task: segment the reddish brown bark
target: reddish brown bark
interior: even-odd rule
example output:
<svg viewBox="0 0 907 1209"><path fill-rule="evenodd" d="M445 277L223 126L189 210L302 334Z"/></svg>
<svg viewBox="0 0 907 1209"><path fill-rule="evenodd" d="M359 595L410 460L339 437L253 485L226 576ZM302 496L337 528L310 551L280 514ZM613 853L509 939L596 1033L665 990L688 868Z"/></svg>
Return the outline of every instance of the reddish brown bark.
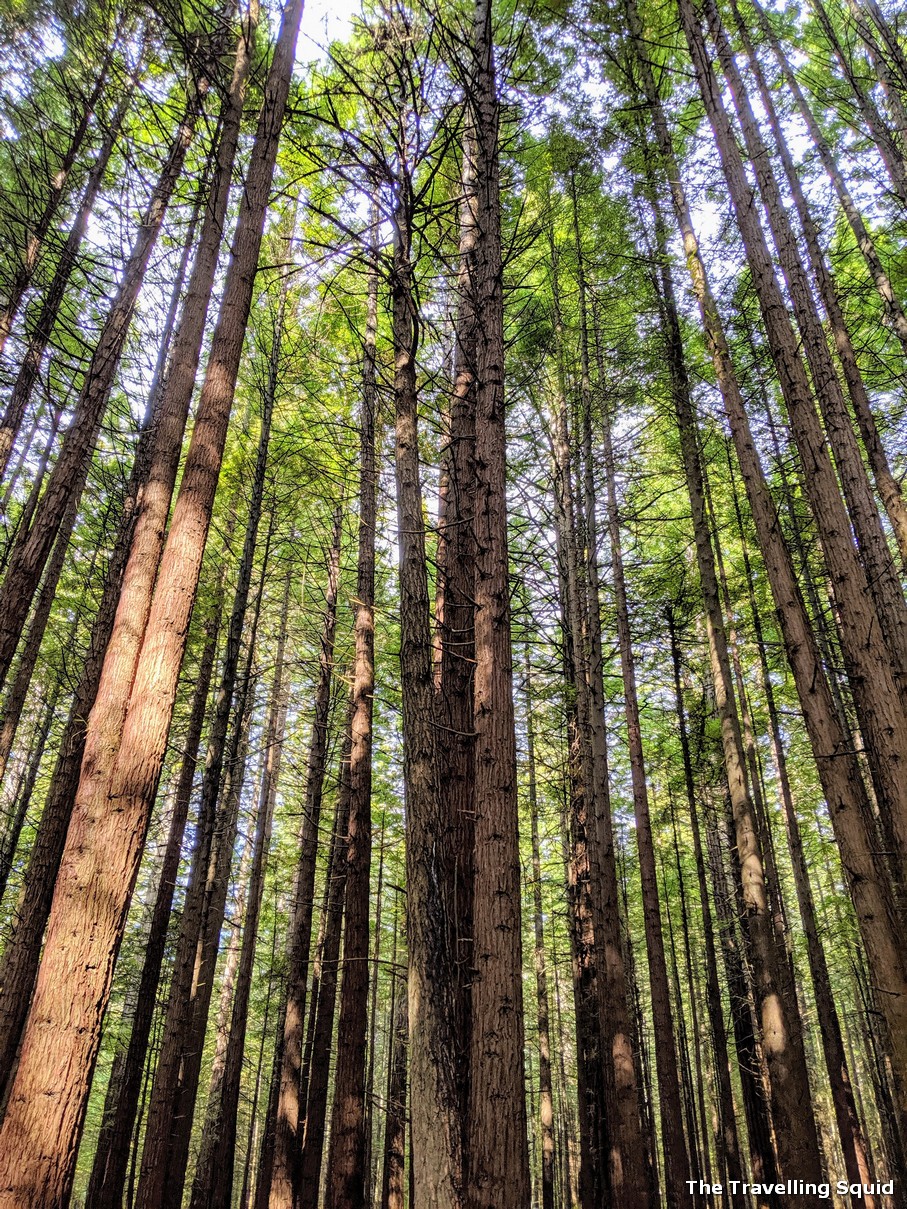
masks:
<svg viewBox="0 0 907 1209"><path fill-rule="evenodd" d="M14 1089L0 1135L0 1204L5 1209L52 1209L68 1191L100 1035L100 1025L165 749L177 682L208 529L251 300L277 146L289 90L302 0L290 0L282 21L243 194L231 261L192 440L130 698L131 706L114 761L108 755L99 765L97 778L86 759L80 792L51 912L48 937ZM93 927L72 933L72 918L93 919ZM111 797L120 803L116 812L104 808Z"/></svg>
<svg viewBox="0 0 907 1209"><path fill-rule="evenodd" d="M499 110L490 2L476 0L472 35L470 115L475 135L476 191L476 234L471 280L478 335L476 360L475 527L476 555L475 605L474 752L475 867L474 872L472 1009L469 1060L470 1082L466 1131L466 1204L471 1209L525 1209L530 1193L525 1097L520 874L509 596L504 389L503 277L499 159Z"/></svg>
<svg viewBox="0 0 907 1209"><path fill-rule="evenodd" d="M372 761L372 716L375 679L374 652L375 540L377 512L377 473L375 447L375 412L377 397L375 374L375 342L377 319L377 272L372 268L369 287L360 430L360 466L358 560L354 626L355 650L350 708L350 801L345 856L346 863L342 977L338 1030L339 1042L335 1074L326 1202L327 1209L365 1209L368 1168L366 1160L366 1055L368 1022Z"/></svg>

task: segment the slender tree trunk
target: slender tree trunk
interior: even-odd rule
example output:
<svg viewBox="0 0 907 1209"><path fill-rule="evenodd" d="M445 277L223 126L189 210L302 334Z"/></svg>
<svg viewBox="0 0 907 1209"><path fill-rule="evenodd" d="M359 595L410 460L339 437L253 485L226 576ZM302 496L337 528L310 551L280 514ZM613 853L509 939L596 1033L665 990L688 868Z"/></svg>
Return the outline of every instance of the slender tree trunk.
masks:
<svg viewBox="0 0 907 1209"><path fill-rule="evenodd" d="M262 1156L257 1179L255 1209L294 1209L299 1192L298 1148L301 1140L299 1129L306 1107L300 1099L300 1074L302 1059L316 869L323 789L326 770L339 574L341 509L335 511L334 532L328 562L328 579L310 743L307 760L305 789L298 859L293 883L287 951L287 980L276 1036L271 1089L262 1140Z"/></svg>
<svg viewBox="0 0 907 1209"><path fill-rule="evenodd" d="M351 693L350 802L345 854L346 863L342 977L338 1029L339 1045L335 1075L327 1186L326 1209L366 1209L367 1165L366 1061L369 983L370 863L372 839L372 717L375 680L374 651L375 541L377 513L377 483L375 447L375 415L377 396L375 373L375 343L377 320L377 270L370 271L360 430L360 490L357 581L355 605L355 653Z"/></svg>
<svg viewBox="0 0 907 1209"><path fill-rule="evenodd" d="M298 1209L314 1209L322 1203L320 1193L325 1144L330 1063L334 1037L334 1025L347 870L347 845L344 841L348 834L350 805L350 762L351 740L348 732L344 742L339 790L328 866L324 924L317 997L313 989L311 1015L312 1026L310 1060L308 1064L308 1077L302 1081L305 1094L305 1113L299 1124L302 1139L299 1159Z"/></svg>
<svg viewBox="0 0 907 1209"><path fill-rule="evenodd" d="M5 895L16 852L35 786L63 685L62 678L57 678L45 705L41 719L32 738L27 765L16 786L0 845L0 902ZM0 962L0 972L5 968Z"/></svg>
<svg viewBox="0 0 907 1209"><path fill-rule="evenodd" d="M281 126L289 90L302 1L289 0L268 78L217 325L191 443L132 690L130 708L114 763L108 758L99 778L91 776L92 762L86 762L83 792L79 794L51 915L47 943L15 1083L0 1136L0 1206L9 1209L52 1209L68 1192L98 1046L101 1021L163 759L189 619L196 591L234 392ZM73 915L94 925L74 932L69 921ZM103 809L110 797L120 802L119 811Z"/></svg>
<svg viewBox="0 0 907 1209"><path fill-rule="evenodd" d="M769 121L774 141L783 166L786 180L794 200L804 237L812 271L829 323L834 343L843 371L862 443L895 537L902 562L907 563L907 509L899 482L892 473L845 320L839 294L821 246L820 235L801 184L761 65L754 51L738 7L734 2L732 9L759 93L760 102ZM825 336L817 313L813 312L814 334L823 351ZM834 394L839 405L844 405L839 390ZM849 420L841 411L849 432Z"/></svg>
<svg viewBox="0 0 907 1209"><path fill-rule="evenodd" d="M781 379L795 437L805 464L814 468L805 478L823 548L833 575L840 577L854 561L852 539L846 527L848 511L857 539L866 579L885 641L896 686L907 701L907 603L881 522L841 387L787 211L744 84L714 1L708 0L705 6L709 24L755 170L812 377L814 396L818 401L848 507L845 511L803 369L786 315L778 313L781 298L767 259L762 260L762 277L757 286L770 341L781 370ZM850 347L846 329L834 324L834 307L828 311L857 413L870 408L853 356L849 375L844 350ZM747 224L743 232L751 261L765 249L757 214L748 200ZM907 752L907 721L902 719L900 758ZM847 582L835 587L845 608L847 604ZM821 275L821 256L818 277L828 285L830 302L835 301L829 277ZM904 811L907 830L907 798L900 806L892 802L892 811ZM719 130L724 126L717 104L712 111ZM842 639L845 652L849 650L846 619ZM802 191L795 189L795 202L799 196L810 224ZM838 512L821 513L820 501L826 510L833 505ZM844 526L839 540L834 526ZM907 837L901 853L907 859Z"/></svg>
<svg viewBox="0 0 907 1209"><path fill-rule="evenodd" d="M137 81L137 70L121 98L108 127L87 181L80 205L55 269L53 277L43 298L38 318L28 338L25 354L19 368L7 406L0 421L0 478L5 478L13 446L56 323L60 307L77 261L88 223L101 189L108 165L122 125L131 103Z"/></svg>
<svg viewBox="0 0 907 1209"><path fill-rule="evenodd" d="M895 333L907 356L907 319L871 234L854 200L832 150L804 93L770 21L758 0L754 0L753 6L760 28L768 40L781 69L784 80L815 147L823 167L833 186Z"/></svg>
<svg viewBox="0 0 907 1209"><path fill-rule="evenodd" d="M93 89L80 113L58 168L52 175L43 208L33 225L30 224L25 247L0 313L0 355L4 348L20 306L38 265L44 243L65 193L70 174L84 143L96 107L108 84L110 70L119 36L119 32L105 55Z"/></svg>
<svg viewBox="0 0 907 1209"><path fill-rule="evenodd" d="M871 97L863 87L844 48L840 42L828 13L821 0L812 0L811 6L826 39L840 65L861 117L877 148L890 178L893 191L901 203L907 207L907 162Z"/></svg>
<svg viewBox="0 0 907 1209"><path fill-rule="evenodd" d="M642 895L655 1041L655 1053L665 1164L664 1190L668 1205L677 1206L685 1196L690 1167L684 1136L680 1084L665 951L640 720L634 656L631 637L615 479L615 464L609 416L603 411L603 434L608 526L624 694L624 702L630 758L637 845L639 855Z"/></svg>
<svg viewBox="0 0 907 1209"><path fill-rule="evenodd" d="M272 690L265 735L265 750L258 801L256 827L242 942L222 1077L216 1103L208 1108L189 1209L231 1209L241 1076L255 954L274 810L279 779L288 700L284 679L284 670L291 577L288 573L285 584Z"/></svg>
<svg viewBox="0 0 907 1209"><path fill-rule="evenodd" d="M524 1072L520 874L509 598L504 391L503 280L499 162L499 114L491 7L489 0L476 0L471 55L472 87L469 99L476 146L476 236L471 280L478 333L476 364L475 523L476 559L475 601L474 750L475 869L474 874L472 1007L469 1064L470 1082L466 1132L466 1204L469 1209L524 1209L530 1199Z"/></svg>
<svg viewBox="0 0 907 1209"><path fill-rule="evenodd" d="M527 647L525 672L527 747L528 800L531 828L537 1017L539 1053L539 1122L541 1133L541 1209L554 1209L555 1199L554 1177L556 1157L555 1150L553 1093L549 1025L549 1013L539 832L539 809L535 765L535 737L530 666Z"/></svg>

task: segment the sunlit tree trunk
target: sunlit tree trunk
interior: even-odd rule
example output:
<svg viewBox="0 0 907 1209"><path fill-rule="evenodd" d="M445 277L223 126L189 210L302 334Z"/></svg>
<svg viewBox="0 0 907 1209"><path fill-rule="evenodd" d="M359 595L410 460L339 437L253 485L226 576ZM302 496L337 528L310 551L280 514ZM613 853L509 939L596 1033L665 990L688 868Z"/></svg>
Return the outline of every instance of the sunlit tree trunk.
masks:
<svg viewBox="0 0 907 1209"><path fill-rule="evenodd" d="M289 90L302 2L290 0L283 16L242 199L230 265L191 442L130 699L132 703L114 761L106 757L101 776L94 777L87 757L50 918L46 946L13 1091L0 1134L0 1204L5 1209L53 1209L68 1192L99 1042L101 1021L164 755L178 677L212 509L250 305L276 153ZM71 930L72 916L93 921L93 927ZM104 808L112 797L121 807L115 812Z"/></svg>

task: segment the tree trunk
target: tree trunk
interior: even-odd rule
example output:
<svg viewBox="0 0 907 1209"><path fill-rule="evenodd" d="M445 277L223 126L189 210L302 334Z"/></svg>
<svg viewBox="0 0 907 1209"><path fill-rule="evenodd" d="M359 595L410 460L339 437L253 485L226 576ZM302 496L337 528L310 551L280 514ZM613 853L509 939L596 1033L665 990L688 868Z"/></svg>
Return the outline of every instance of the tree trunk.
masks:
<svg viewBox="0 0 907 1209"><path fill-rule="evenodd" d="M664 1191L668 1206L678 1206L685 1195L691 1169L684 1137L680 1083L659 897L654 842L650 814L635 670L624 569L615 479L615 462L611 435L610 418L603 408L603 439L608 527L624 695L624 703L631 768L636 840L638 849L655 1044L655 1053L665 1166Z"/></svg>
<svg viewBox="0 0 907 1209"><path fill-rule="evenodd" d="M535 736L532 710L533 706L530 667L527 647L525 672L527 747L528 800L531 828L537 1018L539 1053L539 1122L541 1133L541 1209L554 1209L555 1199L554 1177L556 1157L555 1150L553 1093L549 1028L549 1013L539 833L538 805L535 764Z"/></svg>
<svg viewBox="0 0 907 1209"><path fill-rule="evenodd" d="M899 482L892 473L845 320L839 294L821 246L821 238L797 173L770 90L735 0L732 6L737 24L759 92L760 102L769 121L773 137L797 211L804 237L812 271L829 324L844 376L863 446L896 540L902 562L907 564L907 508ZM833 366L826 366L834 380L831 396L841 410L840 424L845 426L845 439L850 431L850 424L836 380ZM825 337L818 314L813 306L810 320L820 353L826 350ZM859 452L848 443L847 454L858 462L857 478L864 474ZM792 241L793 234L782 210L776 209L776 220L785 225ZM881 549L884 569L888 568L887 548L883 534ZM890 590L901 592L900 584L896 582ZM825 393L816 386L821 398ZM807 283L801 282L801 292Z"/></svg>
<svg viewBox="0 0 907 1209"><path fill-rule="evenodd" d="M87 762L83 791L79 794L49 923L48 938L14 1089L0 1135L0 1207L7 1209L52 1209L68 1192L100 1035L100 1026L164 754L191 609L193 605L235 387L280 131L289 90L302 0L289 0L281 25L241 204L231 261L194 430L130 699L132 703L112 768L110 759L96 781ZM71 917L93 920L93 927L71 931ZM103 808L111 797L121 804L116 812Z"/></svg>
<svg viewBox="0 0 907 1209"><path fill-rule="evenodd" d="M22 301L38 265L44 243L65 193L70 173L76 161L89 129L94 110L108 83L109 74L119 36L118 31L113 44L106 53L92 91L77 119L75 126L59 166L52 176L43 209L30 228L20 263L14 274L7 297L0 312L0 355L2 353Z"/></svg>
<svg viewBox="0 0 907 1209"><path fill-rule="evenodd" d="M285 584L271 698L265 734L265 753L258 799L256 827L241 949L222 1075L216 1104L209 1104L189 1209L231 1209L241 1076L256 946L273 817L279 779L288 700L284 679L284 668L291 578L288 572ZM283 327L279 322L275 344Z"/></svg>
<svg viewBox="0 0 907 1209"><path fill-rule="evenodd" d="M144 956L131 1032L121 1079L114 1086L113 1079L105 1101L103 1122L94 1157L86 1198L92 1209L121 1209L128 1166L130 1143L134 1130L163 960L186 823L214 668L223 594L222 580L217 591L215 611L206 628L207 635L196 678L173 809Z"/></svg>
<svg viewBox="0 0 907 1209"><path fill-rule="evenodd" d="M375 342L377 322L377 270L370 269L360 432L360 500L358 524L358 562L354 628L355 652L350 708L350 800L345 852L346 863L342 977L338 1029L339 1045L336 1064L327 1185L326 1209L366 1209L367 1166L366 1161L366 1054L368 1025L370 889L372 765L372 719L375 678L374 657L375 540L377 513L377 474L375 444L375 415L377 396L375 369Z"/></svg>
<svg viewBox="0 0 907 1209"><path fill-rule="evenodd" d="M322 1203L320 1193L327 1113L330 1061L334 1038L334 1024L347 869L347 844L343 843L348 833L350 804L350 760L351 742L349 731L345 739L341 762L340 782L328 865L323 940L317 977L318 985L317 997L313 988L311 1015L312 1026L307 1078L302 1081L305 1104L304 1115L299 1124L302 1139L299 1160L298 1209L314 1209Z"/></svg>
<svg viewBox="0 0 907 1209"><path fill-rule="evenodd" d="M85 187L80 205L55 269L53 277L43 298L38 318L28 337L25 354L20 364L9 400L0 423L0 479L5 478L12 449L56 322L59 310L77 260L89 219L93 211L121 127L132 100L137 80L137 71L132 77L111 119Z"/></svg>
<svg viewBox="0 0 907 1209"><path fill-rule="evenodd" d="M273 389L267 389L265 398L244 543L227 633L223 667L208 738L201 794L199 838L193 858L192 885L183 908L174 974L165 1021L164 1040L151 1094L138 1193L139 1209L178 1208L185 1173L205 1035L236 834L238 798L235 788L246 771L236 764L250 695L249 678L254 656L254 638L267 564L265 555L244 679L239 666L264 495L273 405ZM232 735L228 738L231 714L235 715ZM277 387L274 370L268 388Z"/></svg>
<svg viewBox="0 0 907 1209"><path fill-rule="evenodd" d="M286 988L277 1027L271 1088L262 1139L262 1156L256 1185L255 1209L294 1209L299 1192L298 1146L302 1139L298 1129L306 1107L300 1100L300 1084L318 844L323 790L326 768L339 574L341 510L337 508L328 566L328 578L311 735L306 767L306 777L298 860L293 883L287 951Z"/></svg>
<svg viewBox="0 0 907 1209"><path fill-rule="evenodd" d="M418 406L415 357L417 322L410 251L413 200L409 182L401 189L395 216L395 240L391 282L394 353L395 441L400 598L400 668L404 747L403 751L406 822L407 933L409 952L409 982L411 1165L417 1202L448 1209L460 1209L462 1202L462 1144L454 1022L456 1018L455 953L443 878L448 865L444 848L448 821L443 817L434 713L434 687L418 431Z"/></svg>
<svg viewBox="0 0 907 1209"><path fill-rule="evenodd" d="M208 84L203 79L191 96L144 215L123 272L123 276L100 333L75 409L75 414L28 531L20 530L13 547L0 595L0 681L5 680L28 614L30 602L68 508L77 508L88 474L92 451L120 360L148 263L182 169Z"/></svg>
<svg viewBox="0 0 907 1209"><path fill-rule="evenodd" d="M831 181L892 326L907 356L907 319L887 273L873 239L853 198L833 152L801 87L767 15L757 0L753 0L753 5L760 27L767 38L781 69L784 80L812 140L824 169Z"/></svg>
<svg viewBox="0 0 907 1209"><path fill-rule="evenodd" d="M471 281L478 334L476 363L475 524L476 558L475 602L474 747L475 868L474 873L472 1007L469 1060L470 1082L466 1132L466 1203L469 1209L526 1209L530 1193L524 1077L520 872L509 599L504 392L503 280L499 162L499 112L490 0L475 0L471 62L470 116L476 144L476 232Z"/></svg>

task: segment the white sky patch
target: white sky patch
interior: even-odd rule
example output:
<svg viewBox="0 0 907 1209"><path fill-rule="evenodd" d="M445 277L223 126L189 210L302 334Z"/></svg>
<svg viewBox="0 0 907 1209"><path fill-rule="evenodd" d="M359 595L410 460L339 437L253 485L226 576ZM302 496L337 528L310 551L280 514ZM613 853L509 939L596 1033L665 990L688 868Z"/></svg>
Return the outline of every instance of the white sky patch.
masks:
<svg viewBox="0 0 907 1209"><path fill-rule="evenodd" d="M353 20L361 11L361 0L306 0L297 48L297 63L308 63L315 59L323 61L327 59L327 48L332 41L346 39L350 36Z"/></svg>

